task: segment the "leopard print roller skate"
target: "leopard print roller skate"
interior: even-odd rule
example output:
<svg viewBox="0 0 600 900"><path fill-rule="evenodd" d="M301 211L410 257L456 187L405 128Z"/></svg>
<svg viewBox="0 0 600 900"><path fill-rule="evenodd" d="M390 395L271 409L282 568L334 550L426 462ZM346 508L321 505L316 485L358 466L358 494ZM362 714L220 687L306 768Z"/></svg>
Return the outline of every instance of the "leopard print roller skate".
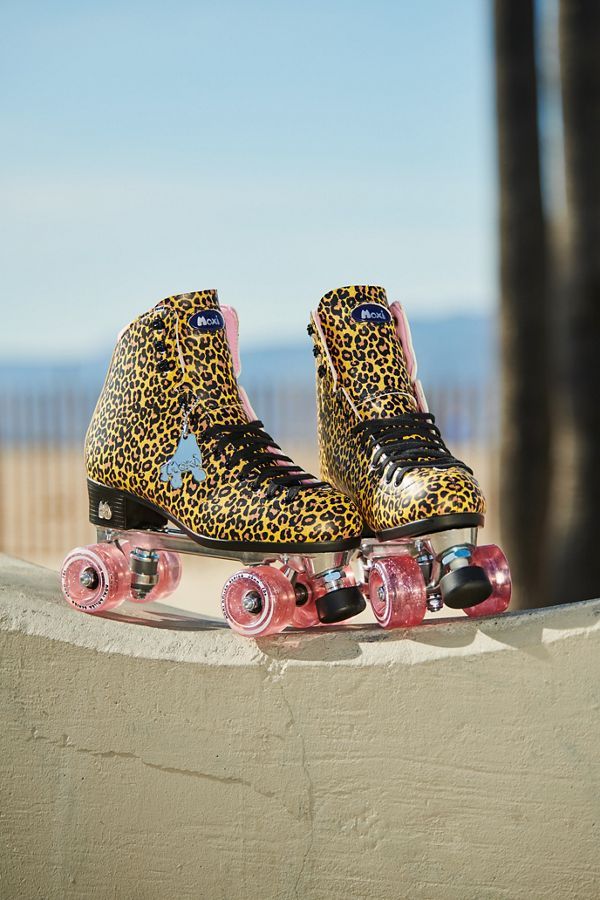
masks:
<svg viewBox="0 0 600 900"><path fill-rule="evenodd" d="M435 612L445 606L464 609L468 615L478 616L503 612L509 605L511 586L509 568L502 551L496 546L476 546L477 529L484 524L485 500L471 469L450 453L429 410L419 381L408 323L399 303L388 305L385 290L375 286L350 286L331 291L323 297L309 324L316 359L319 445L322 476L353 499L362 514L365 525L360 553L364 587L376 618L383 627L418 625L428 609Z"/></svg>
<svg viewBox="0 0 600 900"><path fill-rule="evenodd" d="M76 609L96 614L126 601L143 602L165 598L176 589L180 575L179 553L192 553L240 560L246 567L227 581L222 592L222 609L231 627L243 635L256 636L279 632L290 624L301 627L344 620L362 611L366 604L349 565L353 551L359 544L362 525L356 506L346 495L306 473L285 455L257 418L238 382L237 317L233 309L219 305L216 291L208 290L171 296L134 320L120 335L87 435L85 451L89 499L89 520L97 527L97 544L72 550L61 567L64 598Z"/></svg>

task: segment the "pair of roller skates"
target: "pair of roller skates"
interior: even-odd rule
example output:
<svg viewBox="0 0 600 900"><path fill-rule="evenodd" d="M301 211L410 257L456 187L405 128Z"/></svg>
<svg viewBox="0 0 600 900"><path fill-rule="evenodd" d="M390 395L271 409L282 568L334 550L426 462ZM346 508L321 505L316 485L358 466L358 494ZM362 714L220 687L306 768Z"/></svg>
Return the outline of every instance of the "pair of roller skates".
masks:
<svg viewBox="0 0 600 900"><path fill-rule="evenodd" d="M477 547L476 534L484 519L485 501L471 470L450 454L427 407L416 369L408 325L399 304L389 305L382 288L356 285L325 294L308 327L317 364L318 427L322 482L296 465L264 430L239 382L238 320L234 309L220 305L215 290L173 295L133 321L120 335L87 435L85 448L90 520L97 528L97 543L68 553L61 571L63 595L75 609L100 614L127 600L142 603L164 599L175 591L180 579L180 553L239 560L245 567L227 580L222 591L222 608L229 625L240 634L253 637L281 632L288 626L303 628L346 621L364 611L368 599L377 622L385 628L414 626L445 605L478 616L503 612L509 604L511 586L507 561L497 547Z"/></svg>

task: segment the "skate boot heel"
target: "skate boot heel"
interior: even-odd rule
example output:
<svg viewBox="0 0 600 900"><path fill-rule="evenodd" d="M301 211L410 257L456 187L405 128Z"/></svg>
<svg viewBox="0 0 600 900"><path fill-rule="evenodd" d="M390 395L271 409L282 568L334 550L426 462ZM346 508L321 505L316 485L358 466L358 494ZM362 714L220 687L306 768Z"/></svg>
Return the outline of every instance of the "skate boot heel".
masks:
<svg viewBox="0 0 600 900"><path fill-rule="evenodd" d="M167 518L156 511L123 492L117 489L108 487L88 479L89 522L97 526L121 530L134 529L161 529L167 524Z"/></svg>

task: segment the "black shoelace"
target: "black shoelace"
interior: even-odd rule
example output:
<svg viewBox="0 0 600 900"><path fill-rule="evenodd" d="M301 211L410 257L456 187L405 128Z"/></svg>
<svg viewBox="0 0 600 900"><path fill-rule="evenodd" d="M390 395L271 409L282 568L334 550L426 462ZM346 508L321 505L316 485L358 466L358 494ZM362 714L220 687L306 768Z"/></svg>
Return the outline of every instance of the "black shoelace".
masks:
<svg viewBox="0 0 600 900"><path fill-rule="evenodd" d="M372 460L373 466L386 473L386 481L389 485L394 479L397 486L400 482L405 472L409 469L420 467L435 467L444 468L459 466L472 474L472 470L467 465L453 457L443 441L433 415L420 412L409 412L402 415L385 419L366 420L355 426L354 432L367 434L377 448Z"/></svg>
<svg viewBox="0 0 600 900"><path fill-rule="evenodd" d="M233 444L236 448L227 458L227 462L232 467L241 461L243 465L240 472L242 478L251 479L257 490L263 482L268 481L267 496L271 498L278 492L286 490L286 501L292 501L300 490L326 487L325 483L316 480L281 452L281 449L264 429L263 423L259 420L248 423L217 425L209 427L203 435L208 439L216 437L216 453L224 453L228 444Z"/></svg>

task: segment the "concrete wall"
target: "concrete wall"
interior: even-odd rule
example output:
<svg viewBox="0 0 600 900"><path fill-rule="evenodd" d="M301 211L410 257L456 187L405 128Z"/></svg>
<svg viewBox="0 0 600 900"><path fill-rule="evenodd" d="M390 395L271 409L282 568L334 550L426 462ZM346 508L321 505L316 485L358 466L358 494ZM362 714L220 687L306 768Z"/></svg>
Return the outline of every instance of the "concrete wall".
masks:
<svg viewBox="0 0 600 900"><path fill-rule="evenodd" d="M296 634L251 643L208 620L138 607L139 619L93 618L72 612L59 598L57 574L3 558L0 562L0 707L1 711L0 898L135 900L330 898L481 900L488 898L599 898L600 890L599 718L600 600L479 622L464 619L388 634L370 627Z"/></svg>

